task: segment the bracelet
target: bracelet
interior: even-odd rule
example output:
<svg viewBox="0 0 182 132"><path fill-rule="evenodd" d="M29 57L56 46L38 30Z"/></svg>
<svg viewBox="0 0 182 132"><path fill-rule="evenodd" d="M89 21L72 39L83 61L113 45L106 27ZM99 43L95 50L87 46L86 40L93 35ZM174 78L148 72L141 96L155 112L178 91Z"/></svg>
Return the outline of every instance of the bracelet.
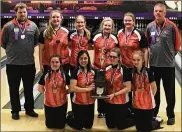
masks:
<svg viewBox="0 0 182 132"><path fill-rule="evenodd" d="M116 96L115 92L114 94L114 98Z"/></svg>

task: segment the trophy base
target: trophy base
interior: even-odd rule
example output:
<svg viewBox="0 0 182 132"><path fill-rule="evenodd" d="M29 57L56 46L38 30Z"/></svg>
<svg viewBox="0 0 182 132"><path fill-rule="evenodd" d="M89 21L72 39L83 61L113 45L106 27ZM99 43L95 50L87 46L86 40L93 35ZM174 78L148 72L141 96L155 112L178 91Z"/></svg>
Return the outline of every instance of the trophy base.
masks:
<svg viewBox="0 0 182 132"><path fill-rule="evenodd" d="M108 99L110 97L106 96L93 95L94 96L90 96L93 98L100 99Z"/></svg>

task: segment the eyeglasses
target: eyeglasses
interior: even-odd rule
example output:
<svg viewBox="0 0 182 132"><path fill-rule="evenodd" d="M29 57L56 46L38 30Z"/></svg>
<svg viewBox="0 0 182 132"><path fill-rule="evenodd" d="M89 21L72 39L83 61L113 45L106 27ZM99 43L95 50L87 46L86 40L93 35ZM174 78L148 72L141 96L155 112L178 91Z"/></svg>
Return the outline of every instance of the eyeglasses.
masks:
<svg viewBox="0 0 182 132"><path fill-rule="evenodd" d="M115 59L119 57L115 56L111 56L112 55L109 56L111 60L112 58Z"/></svg>
<svg viewBox="0 0 182 132"><path fill-rule="evenodd" d="M54 63L61 63L58 61L51 61L52 65Z"/></svg>

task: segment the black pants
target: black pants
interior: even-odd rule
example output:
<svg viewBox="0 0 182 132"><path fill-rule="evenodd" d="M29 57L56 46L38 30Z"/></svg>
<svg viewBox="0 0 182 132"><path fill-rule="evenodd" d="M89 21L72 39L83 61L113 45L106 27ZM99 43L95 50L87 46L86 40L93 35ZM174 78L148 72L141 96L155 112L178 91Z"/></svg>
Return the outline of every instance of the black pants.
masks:
<svg viewBox="0 0 182 132"><path fill-rule="evenodd" d="M174 118L175 116L174 112L175 102L175 68L173 67L151 67L151 69L154 73L155 78L157 87L157 92L155 96L156 108L155 106L154 116L158 116L157 115L159 111L160 103L160 82L162 78L163 84L163 85L165 93L166 100L167 104L167 108L166 109L168 118Z"/></svg>
<svg viewBox="0 0 182 132"><path fill-rule="evenodd" d="M58 107L49 107L45 105L44 104L45 116L45 123L48 129L49 128L54 128L63 129L65 127L66 121L66 120L67 104L67 103L63 105Z"/></svg>
<svg viewBox="0 0 182 132"><path fill-rule="evenodd" d="M72 113L74 110L74 104L72 100L73 96L74 96L74 92L72 92L71 94L70 92L70 97L71 101ZM72 75L72 73L76 67L71 65L69 66L70 70L70 72ZM70 76L71 76L71 75L70 75Z"/></svg>
<svg viewBox="0 0 182 132"><path fill-rule="evenodd" d="M108 128L117 128L121 130L121 129L125 129L125 128L129 127L127 121L128 108L128 104L112 104L106 103L106 124Z"/></svg>
<svg viewBox="0 0 182 132"><path fill-rule="evenodd" d="M132 87L131 90L128 94L129 98L128 106L129 112L130 113L128 114L133 113L132 99ZM132 73L132 69L134 68L128 68L130 73ZM124 68L124 70L125 70L125 69Z"/></svg>
<svg viewBox="0 0 182 132"><path fill-rule="evenodd" d="M98 113L105 113L106 109L106 101L105 103L104 99L97 99L97 109Z"/></svg>
<svg viewBox="0 0 182 132"><path fill-rule="evenodd" d="M10 94L10 98L12 110L12 113L21 111L21 108L19 94L19 88L21 79L22 79L24 90L25 102L24 107L26 111L32 111L34 108L33 88L33 85L36 71L35 66L35 64L29 65L11 65L7 64L6 66L6 70L9 87Z"/></svg>
<svg viewBox="0 0 182 132"><path fill-rule="evenodd" d="M134 114L136 125L136 127L137 131L141 131L148 132L152 131L152 125L153 113L153 109L149 110L135 109L134 110Z"/></svg>
<svg viewBox="0 0 182 132"><path fill-rule="evenodd" d="M91 129L93 125L94 117L94 104L86 105L79 105L74 103L74 109L73 114L74 112L74 116L73 118L69 118L68 116L67 120L67 124L72 127L78 130L80 130L84 128L89 129Z"/></svg>

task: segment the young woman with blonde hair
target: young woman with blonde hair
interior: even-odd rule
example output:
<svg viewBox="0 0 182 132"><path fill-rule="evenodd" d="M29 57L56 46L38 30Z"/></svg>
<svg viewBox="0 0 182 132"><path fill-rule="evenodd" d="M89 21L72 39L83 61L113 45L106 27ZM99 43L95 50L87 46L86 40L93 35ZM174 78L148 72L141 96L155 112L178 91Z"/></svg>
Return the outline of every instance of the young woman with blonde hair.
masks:
<svg viewBox="0 0 182 132"><path fill-rule="evenodd" d="M68 40L68 33L69 33L67 29L61 26L61 25L63 18L63 17L60 11L58 10L53 10L50 14L48 25L44 31L42 31L39 37L39 44L40 42L39 49L39 54L40 70L42 71L46 71L50 68L49 65L49 59L53 54L57 54L60 55L62 61L63 69L67 72L69 72L69 59Z"/></svg>

